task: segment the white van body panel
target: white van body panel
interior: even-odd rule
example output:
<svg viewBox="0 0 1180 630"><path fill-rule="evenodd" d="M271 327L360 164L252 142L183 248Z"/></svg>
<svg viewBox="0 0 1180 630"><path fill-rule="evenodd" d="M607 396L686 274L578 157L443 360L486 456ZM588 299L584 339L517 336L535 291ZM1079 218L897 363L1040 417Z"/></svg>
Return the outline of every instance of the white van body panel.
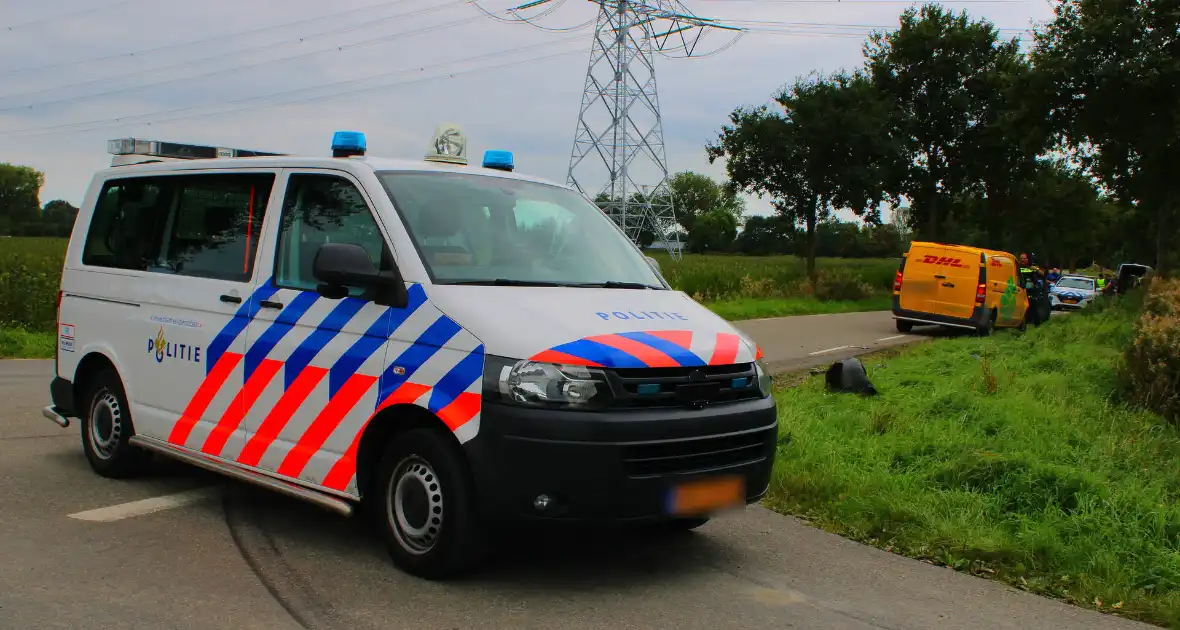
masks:
<svg viewBox="0 0 1180 630"><path fill-rule="evenodd" d="M431 285L427 292L432 302L456 321L463 322L472 333L485 341L487 353L513 359L545 358L546 351L566 354L566 362L603 365L607 367L644 367L633 359L612 352L610 348L638 351L647 367L689 366L722 363L746 363L754 360L756 348L726 321L679 291L622 289ZM642 337L645 341L656 344L660 349L639 349L638 345L617 335L659 333Z"/></svg>

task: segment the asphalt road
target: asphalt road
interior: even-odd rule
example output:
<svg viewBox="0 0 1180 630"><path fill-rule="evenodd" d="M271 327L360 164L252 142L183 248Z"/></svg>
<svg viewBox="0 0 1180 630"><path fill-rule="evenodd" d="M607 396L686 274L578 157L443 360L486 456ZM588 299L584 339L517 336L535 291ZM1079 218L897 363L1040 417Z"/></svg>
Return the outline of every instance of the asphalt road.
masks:
<svg viewBox="0 0 1180 630"><path fill-rule="evenodd" d="M865 547L760 508L718 518L693 534L661 539L605 532L521 531L503 541L487 567L468 579L451 583L426 583L398 572L360 521L340 518L316 508L168 462L158 462L151 474L135 481L109 481L92 474L81 452L76 425L63 430L40 417L52 362L0 361L0 559L0 628L53 628L620 628L1125 628L1148 627L1019 592L1001 585ZM864 314L743 323L776 366L820 364L850 352L899 342L887 314Z"/></svg>

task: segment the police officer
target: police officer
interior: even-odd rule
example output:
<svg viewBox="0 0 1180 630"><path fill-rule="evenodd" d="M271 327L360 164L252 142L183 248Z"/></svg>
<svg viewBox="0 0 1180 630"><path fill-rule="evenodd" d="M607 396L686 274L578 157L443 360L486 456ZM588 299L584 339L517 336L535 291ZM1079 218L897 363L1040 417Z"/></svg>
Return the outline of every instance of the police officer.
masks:
<svg viewBox="0 0 1180 630"><path fill-rule="evenodd" d="M1028 321L1036 326L1043 322L1048 320L1051 307L1048 296L1048 291L1045 270L1036 264L1035 257L1025 253L1020 253L1021 274L1028 295L1029 303Z"/></svg>

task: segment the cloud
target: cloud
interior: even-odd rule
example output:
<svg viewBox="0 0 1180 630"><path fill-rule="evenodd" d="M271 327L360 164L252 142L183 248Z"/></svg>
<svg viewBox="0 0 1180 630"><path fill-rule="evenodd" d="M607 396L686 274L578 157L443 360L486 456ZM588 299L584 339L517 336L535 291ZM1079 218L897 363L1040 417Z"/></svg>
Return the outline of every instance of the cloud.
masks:
<svg viewBox="0 0 1180 630"><path fill-rule="evenodd" d="M0 161L31 165L47 174L41 201L60 198L79 205L94 171L107 166L106 139L129 136L325 156L334 129L359 129L368 134L371 154L420 159L437 124L456 121L466 129L473 157L490 147L516 151L518 170L564 183L583 89L597 4L565 2L538 22L551 30L592 22L580 31L560 32L493 20L464 0L339 1L330 5L309 0L205 0L199 3L151 2L147 0L63 0L54 3L22 4L19 12L6 11L0 30ZM656 59L656 69L669 171L696 170L723 179L723 164L708 164L704 149L735 106L767 102L775 91L799 75L859 66L863 36L873 27L893 27L904 4L893 2L805 2L685 0L691 11L755 29L719 55L695 59ZM1031 1L988 4L956 4L1003 27L1022 28L1052 15L1048 5ZM701 44L704 53L728 41L727 33L715 33ZM490 0L480 5L497 12L520 3ZM769 213L766 201L751 199L750 211Z"/></svg>

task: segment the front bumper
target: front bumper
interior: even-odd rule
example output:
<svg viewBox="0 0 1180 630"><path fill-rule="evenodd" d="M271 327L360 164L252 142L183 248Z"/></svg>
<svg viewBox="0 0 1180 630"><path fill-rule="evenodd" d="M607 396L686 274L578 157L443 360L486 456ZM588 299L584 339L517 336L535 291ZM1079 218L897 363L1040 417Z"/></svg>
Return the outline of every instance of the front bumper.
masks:
<svg viewBox="0 0 1180 630"><path fill-rule="evenodd" d="M671 488L677 483L720 475L737 475L744 478L747 504L758 501L768 489L777 441L777 421L774 397L713 406L698 410L671 408L603 412L549 411L486 402L481 410L479 435L464 445L471 466L481 511L490 520L640 521L667 518L666 505ZM550 497L544 510L533 504L540 494Z"/></svg>
<svg viewBox="0 0 1180 630"><path fill-rule="evenodd" d="M1050 302L1051 308L1055 310L1076 310L1088 307L1093 299L1093 297L1083 298L1076 303L1069 303L1062 300L1061 298L1054 294L1050 294L1049 298Z"/></svg>

